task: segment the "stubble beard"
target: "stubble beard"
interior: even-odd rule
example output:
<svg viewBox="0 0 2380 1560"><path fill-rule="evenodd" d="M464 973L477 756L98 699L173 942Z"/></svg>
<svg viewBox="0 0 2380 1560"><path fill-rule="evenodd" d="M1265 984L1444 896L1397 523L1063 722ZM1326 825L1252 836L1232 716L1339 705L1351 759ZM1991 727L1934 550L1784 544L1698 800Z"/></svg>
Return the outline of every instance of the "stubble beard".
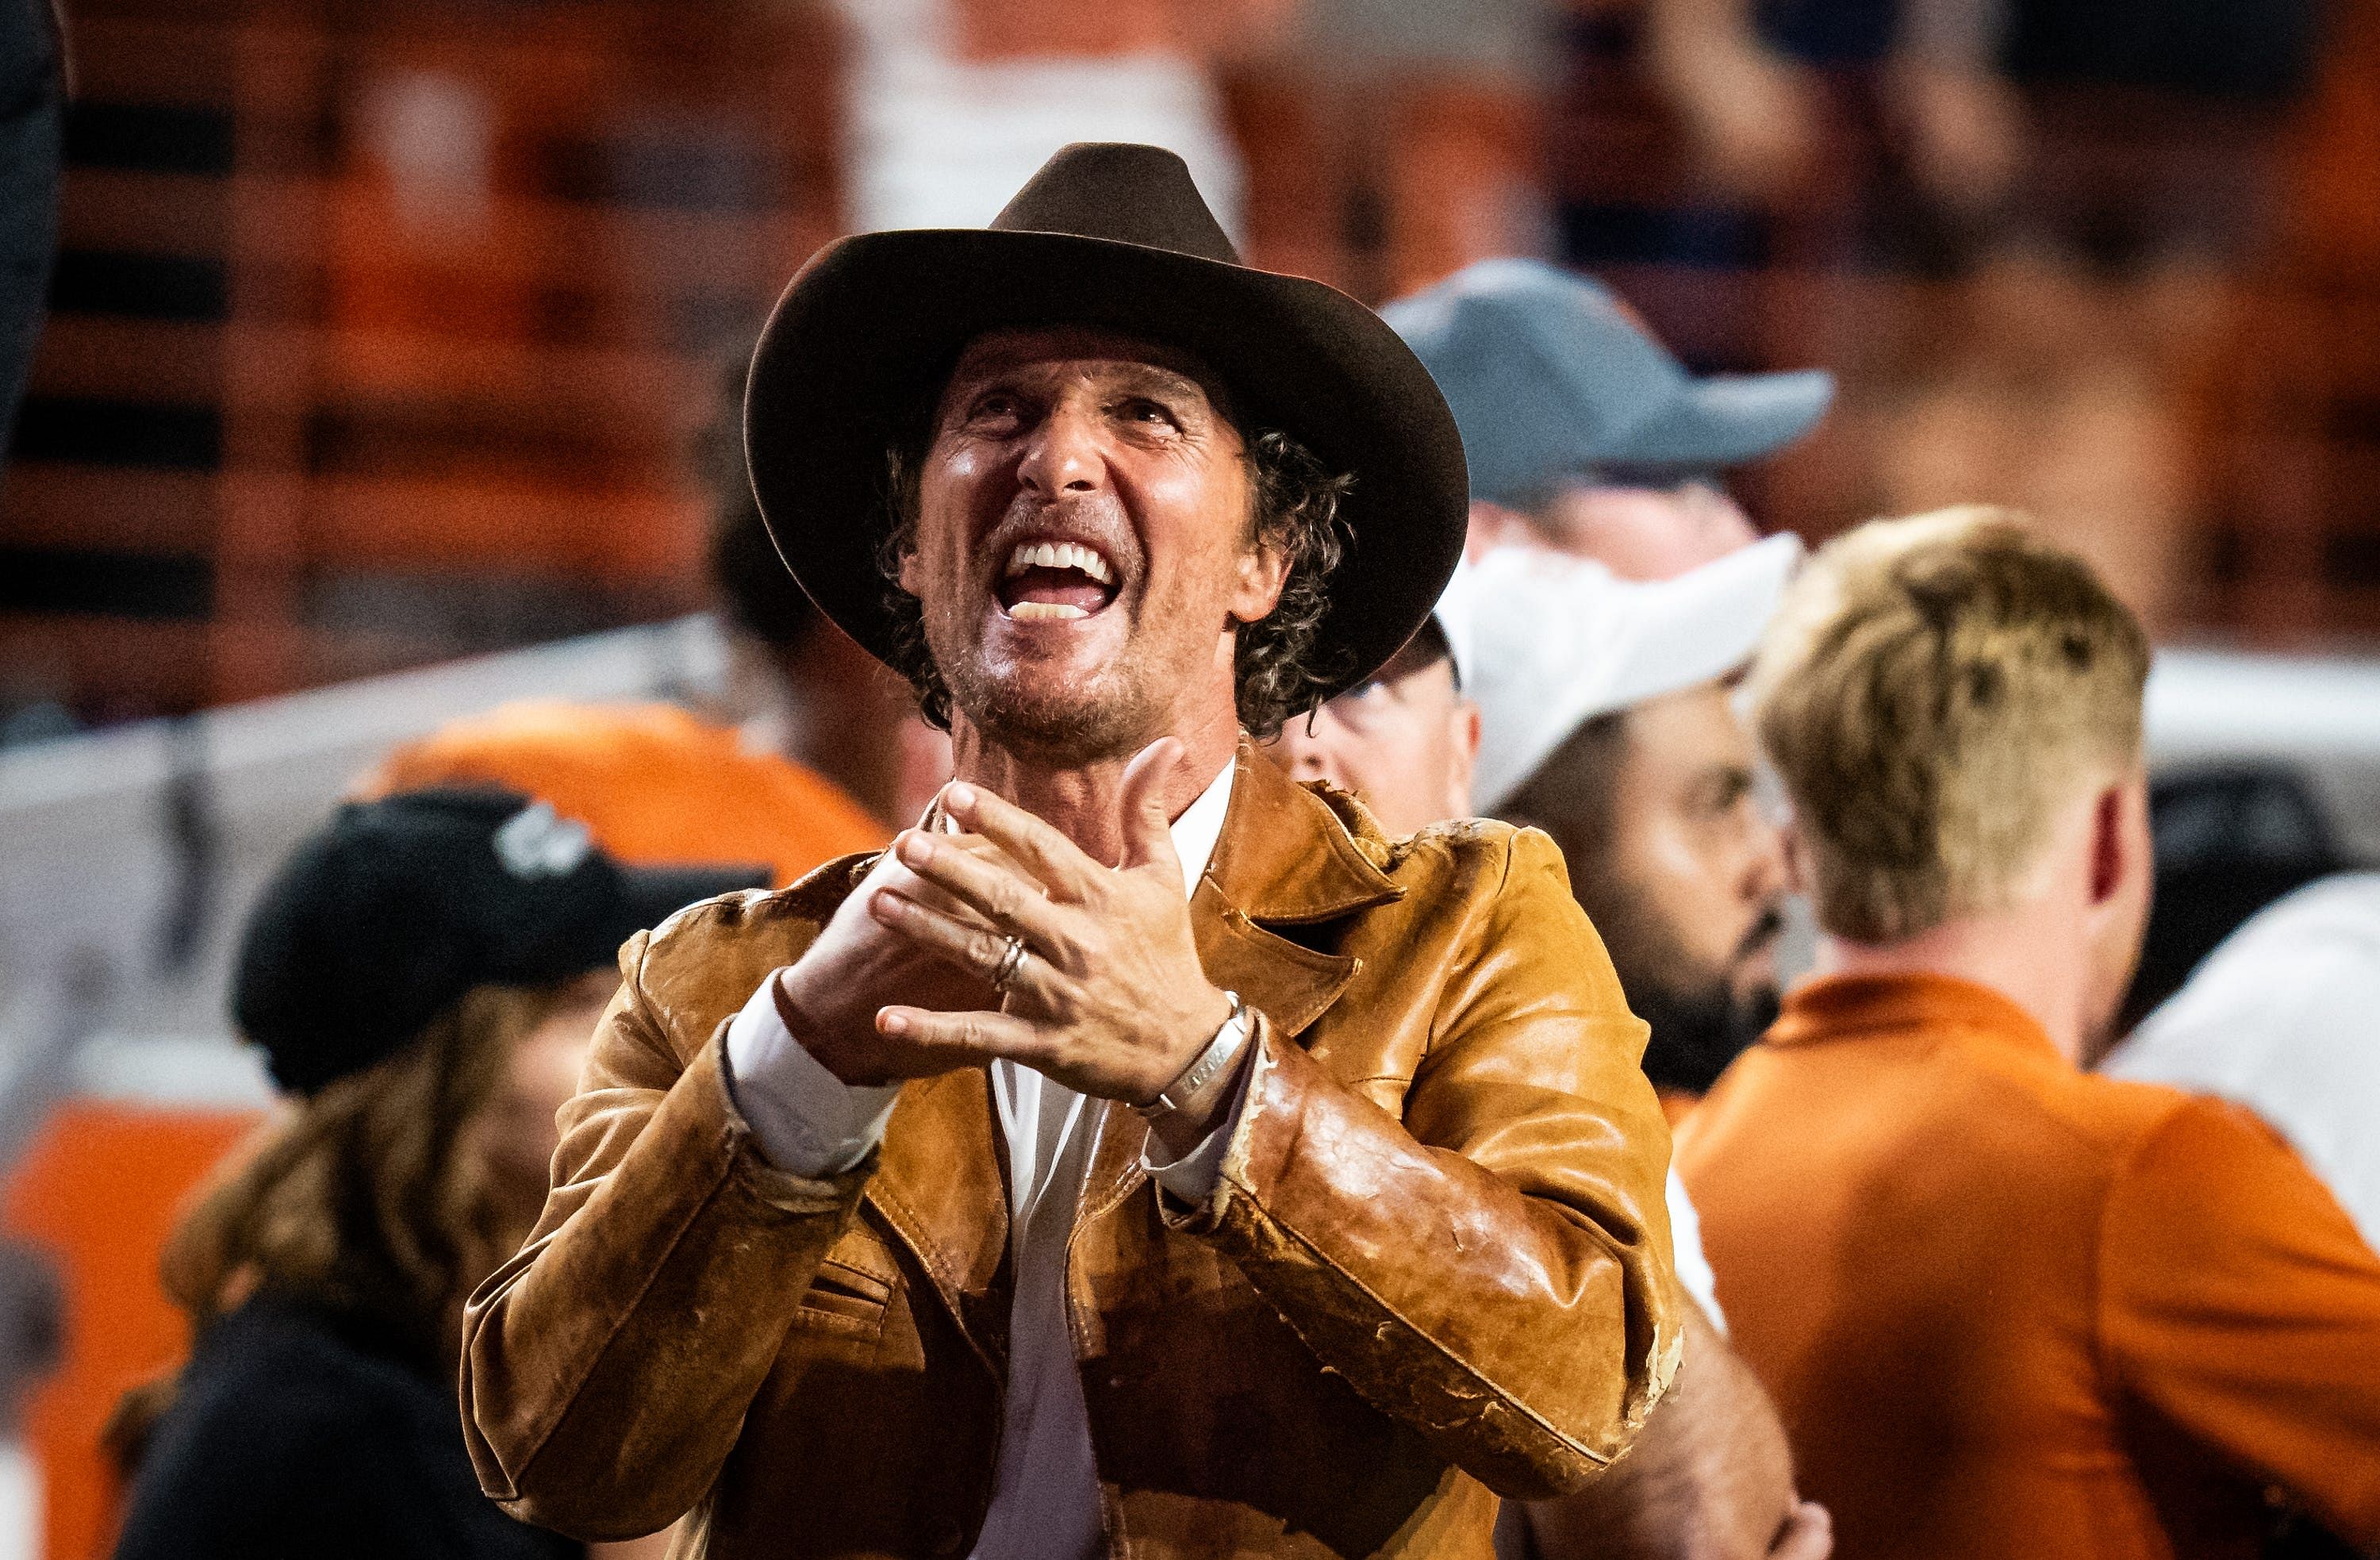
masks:
<svg viewBox="0 0 2380 1560"><path fill-rule="evenodd" d="M1089 677L1061 687L1028 688L987 667L971 633L937 635L929 622L928 643L958 714L987 741L1009 752L1054 768L1069 768L1129 756L1162 732L1152 729L1161 715L1148 670L1112 663Z"/></svg>

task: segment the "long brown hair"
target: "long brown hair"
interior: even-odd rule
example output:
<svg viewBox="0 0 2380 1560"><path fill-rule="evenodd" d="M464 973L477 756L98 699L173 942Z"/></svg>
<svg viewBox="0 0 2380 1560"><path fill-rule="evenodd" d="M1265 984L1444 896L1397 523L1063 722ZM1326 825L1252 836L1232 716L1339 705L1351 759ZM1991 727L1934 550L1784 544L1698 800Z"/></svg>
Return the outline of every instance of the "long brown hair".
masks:
<svg viewBox="0 0 2380 1560"><path fill-rule="evenodd" d="M475 1140L518 1043L553 1010L557 990L484 985L467 992L397 1054L289 1103L211 1177L170 1236L162 1261L163 1286L199 1333L256 1294L303 1301L357 1324L432 1368L459 1350L461 1306L472 1287L518 1246L537 1211L493 1180ZM176 1377L132 1390L119 1404L105 1436L121 1465L132 1467L179 1384Z"/></svg>

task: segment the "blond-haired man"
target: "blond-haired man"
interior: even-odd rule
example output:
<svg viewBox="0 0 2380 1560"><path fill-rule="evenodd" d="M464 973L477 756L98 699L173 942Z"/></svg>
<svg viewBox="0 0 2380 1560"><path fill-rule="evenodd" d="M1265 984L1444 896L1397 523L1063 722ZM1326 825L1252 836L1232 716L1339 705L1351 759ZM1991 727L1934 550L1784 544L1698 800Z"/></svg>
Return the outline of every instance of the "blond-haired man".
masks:
<svg viewBox="0 0 2380 1560"><path fill-rule="evenodd" d="M2082 564L2001 512L1970 509L1865 527L1824 550L1790 592L1752 673L1758 727L1795 806L1798 845L1823 932L1818 976L1791 993L1778 1025L1722 1080L1690 1127L1680 1153L1738 1347L1778 1400L1807 1493L1833 1508L1841 1556L2252 1556L2276 1486L2362 1549L2380 1540L2380 1265L2329 1196L2273 1134L2231 1105L2084 1073L2138 952L2150 877L2140 723L2148 651L2138 625Z"/></svg>

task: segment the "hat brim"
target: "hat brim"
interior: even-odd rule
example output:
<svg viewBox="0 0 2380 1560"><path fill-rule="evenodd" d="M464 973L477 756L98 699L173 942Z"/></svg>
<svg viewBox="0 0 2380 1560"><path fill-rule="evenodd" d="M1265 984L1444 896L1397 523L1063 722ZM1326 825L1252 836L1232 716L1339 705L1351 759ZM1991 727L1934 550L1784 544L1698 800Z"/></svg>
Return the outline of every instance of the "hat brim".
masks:
<svg viewBox="0 0 2380 1560"><path fill-rule="evenodd" d="M1316 647L1329 693L1354 685L1389 660L1424 620L1462 552L1467 520L1467 481L1459 432L1428 372L1384 321L1353 299L1318 282L1138 245L1059 233L924 229L856 235L824 250L788 286L757 345L746 403L746 445L756 498L781 556L820 610L880 659L891 660L896 627L879 553L891 526L887 453L921 423L964 347L988 330L1063 324L1113 331L1191 353L1219 375L1247 430L1280 428L1354 482L1342 511L1353 540L1331 582Z"/></svg>
<svg viewBox="0 0 2380 1560"><path fill-rule="evenodd" d="M1520 598L1522 591L1500 591L1495 569L1529 568L1548 590L1516 610L1568 613L1582 628L1578 633L1543 632L1511 609L1492 626L1502 638L1505 653L1483 646L1474 689L1489 729L1475 762L1475 805L1492 814L1582 725L1601 715L1721 677L1751 660L1803 555L1799 538L1780 532L1666 580L1639 581L1616 579L1598 565L1564 557L1560 567L1534 567L1526 547L1491 555L1475 572L1475 591ZM1520 671L1501 689L1489 687L1489 658L1504 659ZM1572 665L1545 658L1575 657Z"/></svg>
<svg viewBox="0 0 2380 1560"><path fill-rule="evenodd" d="M1630 430L1624 453L1611 457L1649 464L1723 468L1756 459L1793 444L1809 433L1825 416L1836 390L1832 374L1814 370L1767 374L1715 377L1697 381L1664 411Z"/></svg>

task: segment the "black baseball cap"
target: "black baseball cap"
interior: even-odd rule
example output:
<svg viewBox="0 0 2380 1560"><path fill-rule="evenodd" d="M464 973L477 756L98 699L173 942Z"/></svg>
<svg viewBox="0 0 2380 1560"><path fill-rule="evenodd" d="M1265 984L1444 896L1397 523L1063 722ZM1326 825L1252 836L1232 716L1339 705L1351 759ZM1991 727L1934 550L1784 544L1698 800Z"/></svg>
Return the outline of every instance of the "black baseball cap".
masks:
<svg viewBox="0 0 2380 1560"><path fill-rule="evenodd" d="M735 890L767 885L765 867L627 868L597 848L587 826L528 797L504 790L437 788L345 805L285 863L250 914L237 958L230 1005L240 1033L263 1049L280 1087L304 1095L400 1052L445 1008L477 984L552 984L613 964L622 942L691 903Z"/></svg>

